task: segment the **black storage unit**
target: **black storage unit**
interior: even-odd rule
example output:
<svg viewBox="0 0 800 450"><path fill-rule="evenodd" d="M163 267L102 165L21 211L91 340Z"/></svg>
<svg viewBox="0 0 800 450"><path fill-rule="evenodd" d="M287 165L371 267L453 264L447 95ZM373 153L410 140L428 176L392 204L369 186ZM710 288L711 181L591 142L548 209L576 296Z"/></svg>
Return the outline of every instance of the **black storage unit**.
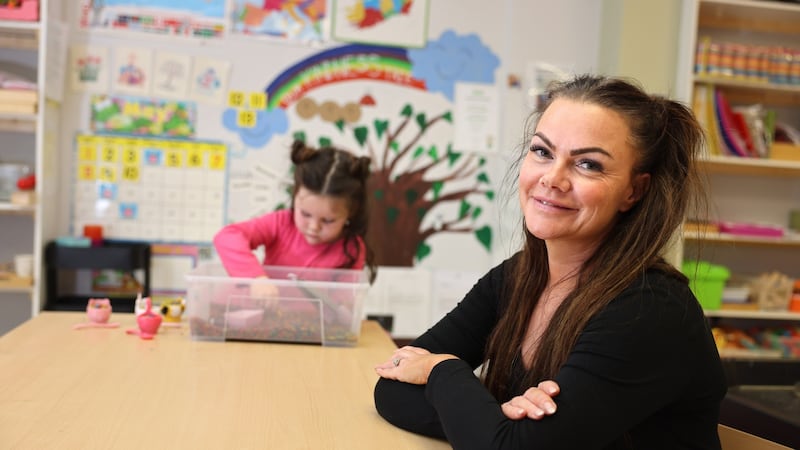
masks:
<svg viewBox="0 0 800 450"><path fill-rule="evenodd" d="M46 298L44 309L54 311L84 311L89 297L109 298L115 312L133 312L137 293L100 292L83 289L76 289L68 284L81 274L95 270L115 270L139 276L135 277L141 285L141 293L143 297L150 296L150 245L145 243L108 243L98 247L80 247L60 246L54 242L49 242L45 250Z"/></svg>

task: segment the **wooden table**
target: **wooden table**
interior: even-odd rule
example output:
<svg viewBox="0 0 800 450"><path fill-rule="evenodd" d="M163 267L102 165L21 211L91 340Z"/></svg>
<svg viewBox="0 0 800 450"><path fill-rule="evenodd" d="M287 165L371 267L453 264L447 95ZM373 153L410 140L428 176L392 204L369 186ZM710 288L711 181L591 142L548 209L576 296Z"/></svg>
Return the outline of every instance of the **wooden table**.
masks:
<svg viewBox="0 0 800 450"><path fill-rule="evenodd" d="M120 328L72 330L72 325L85 321L85 313L44 312L0 338L0 447L20 449L207 449L450 449L446 443L408 433L385 422L374 410L372 393L377 377L372 367L391 353L395 344L376 322L365 321L357 348L341 348L294 344L191 341L188 328L162 328L150 342L124 332L136 323L132 314L112 313L111 322L120 322Z"/></svg>

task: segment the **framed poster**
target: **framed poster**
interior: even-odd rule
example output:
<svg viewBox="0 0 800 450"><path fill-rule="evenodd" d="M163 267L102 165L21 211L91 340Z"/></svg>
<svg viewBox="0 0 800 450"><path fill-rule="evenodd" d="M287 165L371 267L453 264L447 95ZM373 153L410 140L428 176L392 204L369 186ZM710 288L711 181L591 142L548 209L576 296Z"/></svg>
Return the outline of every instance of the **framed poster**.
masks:
<svg viewBox="0 0 800 450"><path fill-rule="evenodd" d="M384 2L376 0L332 0L332 38L339 41L401 47L424 47L427 43L427 36L429 0L403 0L391 2Z"/></svg>

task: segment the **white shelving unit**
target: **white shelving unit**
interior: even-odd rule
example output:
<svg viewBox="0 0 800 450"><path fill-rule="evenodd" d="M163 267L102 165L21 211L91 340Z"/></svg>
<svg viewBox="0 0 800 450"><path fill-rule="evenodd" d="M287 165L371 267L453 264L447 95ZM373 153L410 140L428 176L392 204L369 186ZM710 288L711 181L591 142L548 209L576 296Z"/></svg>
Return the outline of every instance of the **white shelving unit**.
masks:
<svg viewBox="0 0 800 450"><path fill-rule="evenodd" d="M0 162L23 162L33 169L37 179L35 204L28 206L15 205L8 202L0 202L0 262L11 263L16 253L32 253L34 257L33 279L27 280L16 278L0 279L0 335L23 320L38 314L42 307L44 289L43 254L45 243L55 237L57 205L54 193L58 191L58 153L55 145L58 128L58 105L50 99L46 66L49 59L48 53L57 43L48 41L49 21L54 9L60 11L58 2L39 0L39 21L33 22L0 20L0 64L10 63L18 67L28 68L37 81L38 93L37 110L35 114L0 114Z"/></svg>
<svg viewBox="0 0 800 450"><path fill-rule="evenodd" d="M703 38L708 37L711 41L763 46L781 46L800 49L800 4L765 0L686 0L683 4L682 37L677 83L680 98L691 105L694 87L698 85L712 86L723 91L732 105L761 104L778 112L778 120L800 128L800 84L754 81L740 77L696 74L694 70L696 49ZM711 199L710 219L715 220L769 224L787 227L790 209L800 209L800 160L762 159L706 155L702 165L708 176ZM777 271L794 278L800 278L800 233L788 233L782 238L765 238L715 233L700 233L685 231L683 237L683 258L690 259L697 257L727 266L734 274L751 275ZM784 311L723 310L705 311L712 320L736 320L757 321L768 325L774 321L800 322L800 313ZM723 357L754 357L752 353L739 355L728 352ZM765 353L763 357L775 357Z"/></svg>

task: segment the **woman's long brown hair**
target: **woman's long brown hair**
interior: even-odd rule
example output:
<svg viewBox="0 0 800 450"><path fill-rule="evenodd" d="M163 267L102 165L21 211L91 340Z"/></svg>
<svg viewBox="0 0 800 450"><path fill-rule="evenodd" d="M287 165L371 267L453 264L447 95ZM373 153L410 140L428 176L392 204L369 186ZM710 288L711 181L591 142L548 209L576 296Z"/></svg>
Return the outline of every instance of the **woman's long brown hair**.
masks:
<svg viewBox="0 0 800 450"><path fill-rule="evenodd" d="M650 183L644 195L632 209L618 215L615 225L591 257L587 259L577 275L577 285L555 312L539 342L531 368L527 370L522 386L531 387L546 379L553 379L566 360L587 322L648 269L658 269L686 282L686 277L662 258L661 254L682 222L689 207L704 209L703 187L695 167L695 162L703 143L703 131L690 110L683 104L660 97L649 95L632 82L617 78L583 75L551 87L546 101L532 119L533 125L554 100L560 98L602 106L621 115L630 129L629 141L638 152L634 174L650 173ZM520 354L524 338L535 307L548 283L549 272L546 243L532 235L523 224L523 250L516 256L514 268L502 297L501 317L488 342L485 370L485 384L498 400L503 401L520 393L510 392L509 381L512 367Z"/></svg>

